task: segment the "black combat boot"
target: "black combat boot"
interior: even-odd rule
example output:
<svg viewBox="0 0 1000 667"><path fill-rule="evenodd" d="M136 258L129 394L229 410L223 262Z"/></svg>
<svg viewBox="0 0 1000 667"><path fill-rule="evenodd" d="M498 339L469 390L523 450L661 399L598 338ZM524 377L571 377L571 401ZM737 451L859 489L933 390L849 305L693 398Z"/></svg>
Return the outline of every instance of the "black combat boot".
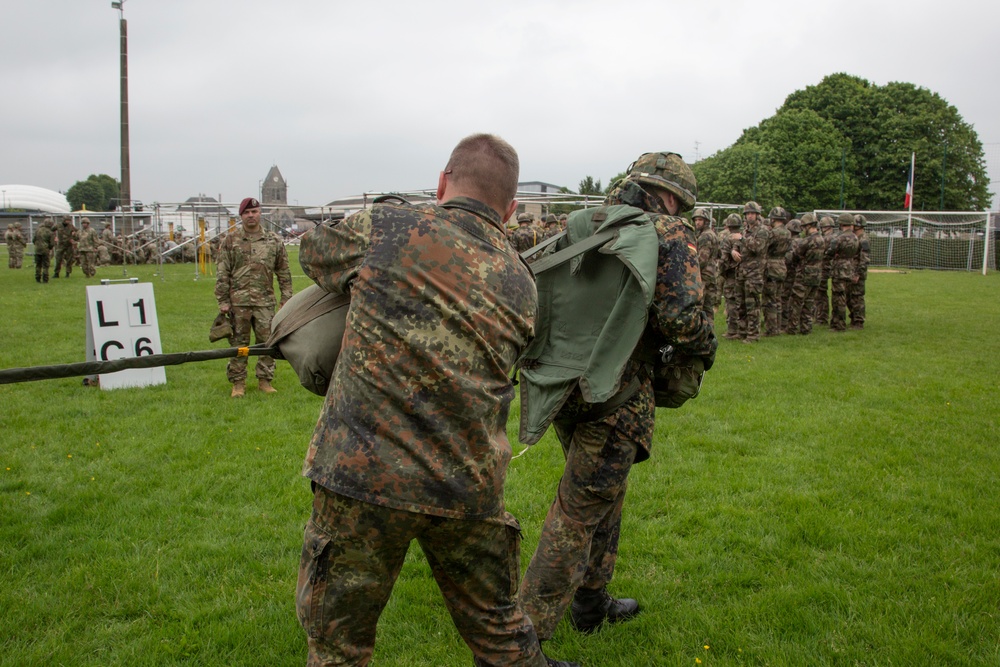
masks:
<svg viewBox="0 0 1000 667"><path fill-rule="evenodd" d="M590 633L599 628L604 622L613 623L626 621L636 616L640 611L640 606L636 600L627 598L617 599L610 596L604 588L597 590L579 588L576 592L571 607L571 620L574 627L581 632Z"/></svg>
<svg viewBox="0 0 1000 667"><path fill-rule="evenodd" d="M546 661L547 667L580 667L579 663L572 662L553 659L543 654Z"/></svg>

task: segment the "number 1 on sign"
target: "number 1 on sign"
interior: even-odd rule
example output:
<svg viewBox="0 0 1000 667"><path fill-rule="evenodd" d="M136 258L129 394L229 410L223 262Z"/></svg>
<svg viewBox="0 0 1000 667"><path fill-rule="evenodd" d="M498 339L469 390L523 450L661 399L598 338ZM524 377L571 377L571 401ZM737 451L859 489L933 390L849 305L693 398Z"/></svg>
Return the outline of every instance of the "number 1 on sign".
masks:
<svg viewBox="0 0 1000 667"><path fill-rule="evenodd" d="M138 323L132 318L134 311L130 310L130 322L132 326L146 326L147 324L144 299L140 298L139 300L131 304L132 307L138 311Z"/></svg>

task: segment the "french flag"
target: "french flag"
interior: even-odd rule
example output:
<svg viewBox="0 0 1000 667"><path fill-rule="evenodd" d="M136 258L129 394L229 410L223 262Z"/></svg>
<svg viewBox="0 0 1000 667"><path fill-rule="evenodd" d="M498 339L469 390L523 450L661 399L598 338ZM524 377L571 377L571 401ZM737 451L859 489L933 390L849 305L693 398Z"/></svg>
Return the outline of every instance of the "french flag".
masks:
<svg viewBox="0 0 1000 667"><path fill-rule="evenodd" d="M914 180L915 152L911 155L911 168L906 188L906 192L904 200L904 208L908 210L912 207L912 200Z"/></svg>

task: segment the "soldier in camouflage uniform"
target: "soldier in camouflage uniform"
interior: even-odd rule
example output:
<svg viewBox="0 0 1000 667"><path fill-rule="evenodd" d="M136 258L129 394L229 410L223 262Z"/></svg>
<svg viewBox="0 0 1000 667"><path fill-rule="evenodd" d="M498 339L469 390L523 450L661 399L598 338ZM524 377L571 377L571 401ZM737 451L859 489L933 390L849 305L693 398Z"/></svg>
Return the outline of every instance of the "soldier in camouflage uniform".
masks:
<svg viewBox="0 0 1000 667"><path fill-rule="evenodd" d="M53 273L53 278L58 278L60 270L65 264L65 277L70 276L75 258L75 249L79 235L76 229L73 225L70 216L64 217L55 242L55 265Z"/></svg>
<svg viewBox="0 0 1000 667"><path fill-rule="evenodd" d="M521 606L529 614L542 641L550 638L568 606L573 626L584 633L595 630L603 624L629 620L641 611L636 599L616 599L606 591L615 567L623 503L631 465L648 459L653 442L655 402L649 367L633 355L624 368L619 395L608 400L608 405L620 404L602 417L595 416L595 405L585 401L578 385L563 405L553 423L567 462L554 500L546 517L540 539L521 586ZM642 154L611 192L604 204L629 204L645 210L653 221L660 243L654 295L644 340L657 349L670 344L681 354L704 358L710 368L717 344L712 324L702 307L702 290L694 228L677 214L693 207L698 192L694 175L678 154L661 152Z"/></svg>
<svg viewBox="0 0 1000 667"><path fill-rule="evenodd" d="M786 227L789 231L791 243L789 249L785 255L786 277L781 289L781 317L780 326L783 333L788 333L787 318L790 308L791 296L795 282L801 281L801 267L795 257L795 247L801 240L802 223L800 219L792 218Z"/></svg>
<svg viewBox="0 0 1000 667"><path fill-rule="evenodd" d="M742 316L742 298L738 292L737 271L742 243L742 220L738 214L732 213L725 219L726 228L720 237L720 278L722 282L722 290L725 301L726 310L727 330L724 337L733 340L739 340L739 323Z"/></svg>
<svg viewBox="0 0 1000 667"><path fill-rule="evenodd" d="M832 301L830 324L831 330L839 332L846 331L846 311L848 290L856 275L857 256L859 251L859 244L858 239L853 232L854 216L848 213L844 213L839 216L838 221L840 232L832 241L826 250L825 257L831 261Z"/></svg>
<svg viewBox="0 0 1000 667"><path fill-rule="evenodd" d="M112 263L112 253L114 242L114 235L112 231L110 222L105 222L101 233L100 233L97 252L97 257L98 265L106 266Z"/></svg>
<svg viewBox="0 0 1000 667"><path fill-rule="evenodd" d="M721 244L718 236L714 230L710 213L705 208L696 208L691 216L698 233L697 241L699 264L703 286L703 303L705 312L709 319L714 324L716 310L721 300L721 280L719 276L719 265L721 257Z"/></svg>
<svg viewBox="0 0 1000 667"><path fill-rule="evenodd" d="M278 280L281 306L293 295L292 283L287 254L281 239L271 232L260 228L260 204L256 199L248 197L242 201L239 210L243 225L228 236L221 247L217 264L215 295L222 313L232 313L233 334L231 344L238 347L250 345L250 333L252 328L257 343L264 343L270 337L272 317L275 311L274 278ZM230 360L227 369L227 377L233 385L231 396L237 398L244 396L247 373L247 357L237 357ZM271 384L274 374L275 362L271 356L259 356L255 369L260 391L271 394L276 391Z"/></svg>
<svg viewBox="0 0 1000 667"><path fill-rule="evenodd" d="M822 276L824 254L826 247L823 238L818 229L815 214L808 212L802 216L801 223L805 228L805 235L793 246L794 261L798 275L793 286L786 323L786 333L806 335L811 334L815 312L815 293L819 288Z"/></svg>
<svg viewBox="0 0 1000 667"><path fill-rule="evenodd" d="M305 273L326 291L352 295L342 350L306 457L304 473L314 484L313 512L305 533L297 590L297 615L308 635L309 665L367 665L372 654L377 624L413 539L420 544L458 631L473 652L476 665L538 667L563 664L545 659L532 624L516 605L520 534L517 520L505 510L503 487L512 450L506 436L507 413L515 392L508 374L533 333L538 297L530 270L504 237L504 223L515 211L519 159L511 146L493 135L472 135L459 143L439 177L436 206L380 203L331 226L321 225L303 236L299 257Z"/></svg>
<svg viewBox="0 0 1000 667"><path fill-rule="evenodd" d="M532 223L531 214L523 213L517 216L518 227L514 230L510 236L510 240L515 250L521 253L537 245L544 237ZM528 260L533 262L538 256L538 252Z"/></svg>
<svg viewBox="0 0 1000 667"><path fill-rule="evenodd" d="M93 277L96 273L96 259L99 242L98 232L90 227L90 222L89 218L85 217L81 221L82 231L80 232L78 245L81 259L81 267L85 277Z"/></svg>
<svg viewBox="0 0 1000 667"><path fill-rule="evenodd" d="M762 299L768 247L770 238L770 231L761 221L762 208L755 201L749 201L744 208L744 216L747 230L743 237L739 257L733 254L733 259L737 261L737 298L741 300L741 318L739 324L739 334L744 343L754 343L760 339Z"/></svg>
<svg viewBox="0 0 1000 667"><path fill-rule="evenodd" d="M54 242L54 236L52 230L52 222L49 218L39 226L34 233L32 241L34 248L35 257L34 261L35 265L35 274L36 282L43 283L49 283L50 251Z"/></svg>
<svg viewBox="0 0 1000 667"><path fill-rule="evenodd" d="M849 287L847 305L850 321L850 328L859 330L864 328L866 306L865 297L868 268L870 261L870 244L868 236L865 230L866 222L865 216L857 214L854 221L853 230L858 239L859 248L856 262L855 275Z"/></svg>
<svg viewBox="0 0 1000 667"><path fill-rule="evenodd" d="M767 264L765 272L764 294L764 336L777 336L781 334L781 295L787 272L785 256L791 247L791 234L785 226L790 216L783 207L775 207L768 213L771 226L767 249Z"/></svg>
<svg viewBox="0 0 1000 667"><path fill-rule="evenodd" d="M824 241L824 258L820 285L815 297L815 314L814 318L817 325L825 325L829 324L831 301L830 293L831 261L825 257L825 249L829 247L833 240L839 233L832 217L823 216L819 222L819 228Z"/></svg>
<svg viewBox="0 0 1000 667"><path fill-rule="evenodd" d="M18 269L22 268L24 251L26 246L26 242L22 232L20 222L9 223L5 236L5 240L8 250L9 255L8 266L12 269Z"/></svg>

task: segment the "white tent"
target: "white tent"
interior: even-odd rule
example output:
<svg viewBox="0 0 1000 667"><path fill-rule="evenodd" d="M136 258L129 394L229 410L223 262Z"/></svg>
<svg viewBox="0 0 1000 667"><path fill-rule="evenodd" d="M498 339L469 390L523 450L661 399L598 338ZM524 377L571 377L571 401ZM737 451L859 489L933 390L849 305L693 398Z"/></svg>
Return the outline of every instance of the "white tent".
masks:
<svg viewBox="0 0 1000 667"><path fill-rule="evenodd" d="M0 210L21 209L21 210L60 214L67 214L71 212L69 204L65 196L58 192L36 186L12 184L10 185L0 185L0 190L3 194L0 200Z"/></svg>

